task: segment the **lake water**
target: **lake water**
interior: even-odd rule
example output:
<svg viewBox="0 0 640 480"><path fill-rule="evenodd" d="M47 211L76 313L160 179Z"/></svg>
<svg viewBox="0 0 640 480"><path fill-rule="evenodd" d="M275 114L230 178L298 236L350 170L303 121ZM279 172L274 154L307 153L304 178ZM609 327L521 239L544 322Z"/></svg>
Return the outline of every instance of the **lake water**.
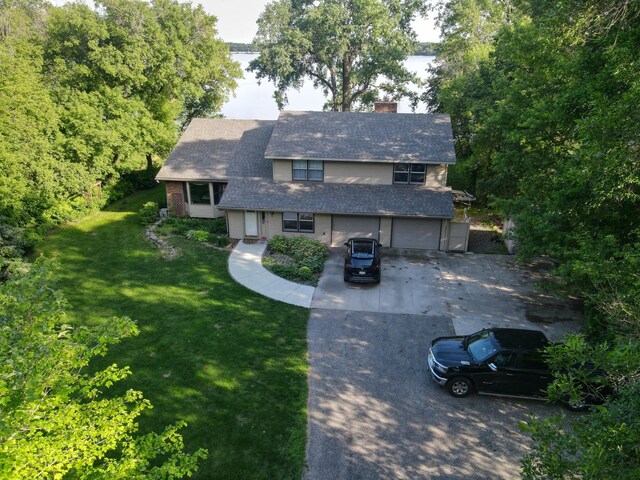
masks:
<svg viewBox="0 0 640 480"><path fill-rule="evenodd" d="M233 54L233 59L239 62L244 72L244 78L239 80L235 95L222 108L222 113L226 118L235 119L261 119L270 120L277 119L279 112L273 97L274 85L265 80L259 85L254 73L246 71L250 61L257 57L257 54ZM299 91L291 90L288 93L289 102L285 108L291 110L321 111L326 100L321 91L314 88L311 80L306 80L303 86ZM406 67L424 80L428 77L427 69L435 57L429 56L410 56L405 62ZM404 100L398 102L398 113L410 113L411 111L408 101ZM416 112L425 113L427 107L423 104L419 104Z"/></svg>

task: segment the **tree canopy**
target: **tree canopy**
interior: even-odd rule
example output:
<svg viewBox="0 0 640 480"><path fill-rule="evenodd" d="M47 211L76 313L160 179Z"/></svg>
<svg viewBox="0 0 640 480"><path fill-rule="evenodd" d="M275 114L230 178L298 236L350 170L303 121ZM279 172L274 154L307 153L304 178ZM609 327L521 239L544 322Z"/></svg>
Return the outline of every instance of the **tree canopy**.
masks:
<svg viewBox="0 0 640 480"><path fill-rule="evenodd" d="M415 49L416 44L411 22L415 17L424 13L424 3L419 0L276 0L268 5L258 20L258 32L253 44L259 52L259 57L251 62L249 69L255 72L258 79L267 79L276 85L274 96L280 109L287 103L287 89L300 87L305 79L311 80L328 98L325 108L334 111L346 111L370 105L381 96L392 98L413 97L408 86L418 79L404 67L403 62Z"/></svg>
<svg viewBox="0 0 640 480"><path fill-rule="evenodd" d="M94 10L79 2L56 7L39 0L6 0L0 3L0 161L3 174L0 178L0 223L12 228L22 228L22 246L29 246L41 226L66 220L120 196L128 189L151 179L154 160L166 156L177 139L180 129L194 116L215 115L236 85L235 79L241 76L239 65L232 61L227 46L217 37L216 19L197 6L172 0L100 0ZM134 177L132 173L148 167L147 176Z"/></svg>
<svg viewBox="0 0 640 480"><path fill-rule="evenodd" d="M588 315L587 344L594 352L604 344L614 355L602 357L601 370L608 373L619 371L615 359L625 358L628 363L625 374L612 384L613 397L609 403L583 418L575 428L563 428L563 423L542 424L531 422L535 448L524 463L527 478L564 478L575 475L590 478L636 478L639 466L637 449L629 448L628 437L637 442L636 422L630 417L637 414L637 390L640 362L636 354L622 356L622 352L636 351L640 342L640 137L640 21L640 3L624 0L529 0L490 2L483 0L453 0L439 5L443 41L426 97L434 110L451 113L459 162L450 177L513 220L520 259L542 254L555 258L564 291L583 297ZM580 357L568 355L560 371L570 371ZM558 377L558 386L570 392L574 378ZM625 428L616 428L615 423L627 421Z"/></svg>

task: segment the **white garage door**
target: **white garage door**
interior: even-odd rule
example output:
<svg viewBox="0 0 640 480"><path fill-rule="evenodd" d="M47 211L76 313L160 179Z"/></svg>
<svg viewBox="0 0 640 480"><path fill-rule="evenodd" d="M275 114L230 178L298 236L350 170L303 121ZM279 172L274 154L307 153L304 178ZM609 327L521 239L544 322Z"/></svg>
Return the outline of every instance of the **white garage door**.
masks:
<svg viewBox="0 0 640 480"><path fill-rule="evenodd" d="M358 237L373 238L378 240L379 236L379 217L373 217L347 216L334 215L332 218L332 246L342 246L350 237Z"/></svg>
<svg viewBox="0 0 640 480"><path fill-rule="evenodd" d="M392 228L392 247L399 248L437 250L439 246L441 224L441 220L431 219L422 219L394 218Z"/></svg>

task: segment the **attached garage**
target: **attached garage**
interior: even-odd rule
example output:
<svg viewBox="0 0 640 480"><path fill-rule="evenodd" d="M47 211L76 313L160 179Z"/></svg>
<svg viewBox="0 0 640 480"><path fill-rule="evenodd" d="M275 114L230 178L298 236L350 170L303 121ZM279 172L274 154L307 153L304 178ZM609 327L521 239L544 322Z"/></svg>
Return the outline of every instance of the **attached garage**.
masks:
<svg viewBox="0 0 640 480"><path fill-rule="evenodd" d="M361 237L379 239L380 222L379 217L353 216L334 215L332 219L332 246L342 246L350 237Z"/></svg>
<svg viewBox="0 0 640 480"><path fill-rule="evenodd" d="M441 227L441 219L394 218L392 225L392 235L391 240L393 248L439 250Z"/></svg>

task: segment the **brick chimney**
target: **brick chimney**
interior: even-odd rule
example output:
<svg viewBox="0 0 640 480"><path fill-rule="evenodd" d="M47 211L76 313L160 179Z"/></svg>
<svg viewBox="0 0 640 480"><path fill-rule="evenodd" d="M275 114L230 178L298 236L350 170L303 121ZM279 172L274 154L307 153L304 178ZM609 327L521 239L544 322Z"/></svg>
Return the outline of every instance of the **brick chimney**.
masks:
<svg viewBox="0 0 640 480"><path fill-rule="evenodd" d="M383 113L397 113L397 102L393 101L378 101L374 103L374 112Z"/></svg>

